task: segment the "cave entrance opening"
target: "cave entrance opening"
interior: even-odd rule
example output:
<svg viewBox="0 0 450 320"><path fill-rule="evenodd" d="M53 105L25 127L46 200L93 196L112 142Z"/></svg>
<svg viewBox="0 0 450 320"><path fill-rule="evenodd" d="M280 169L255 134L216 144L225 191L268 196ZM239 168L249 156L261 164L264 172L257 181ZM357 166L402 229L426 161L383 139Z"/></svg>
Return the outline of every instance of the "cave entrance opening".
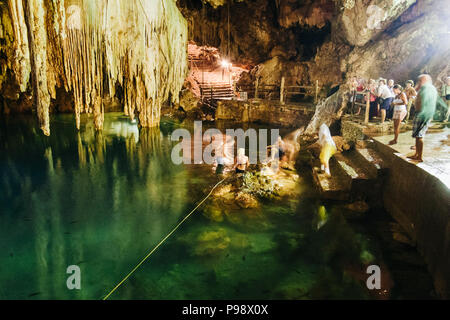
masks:
<svg viewBox="0 0 450 320"><path fill-rule="evenodd" d="M191 41L188 45L189 73L187 79L190 89L195 95L203 100L231 100L240 96L236 91L236 84L242 73L251 70L249 66L230 60L221 54L218 48L207 46L200 46Z"/></svg>

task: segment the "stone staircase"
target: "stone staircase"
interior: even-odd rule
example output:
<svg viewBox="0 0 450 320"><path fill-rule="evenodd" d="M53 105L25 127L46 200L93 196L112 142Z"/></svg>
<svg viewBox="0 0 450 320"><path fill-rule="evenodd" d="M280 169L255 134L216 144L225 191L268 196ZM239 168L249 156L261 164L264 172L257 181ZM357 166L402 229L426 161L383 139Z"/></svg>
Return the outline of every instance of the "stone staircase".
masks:
<svg viewBox="0 0 450 320"><path fill-rule="evenodd" d="M335 154L330 160L330 165L331 177L327 177L324 173L320 172L320 164L317 156L311 156L312 162L313 178L322 198L334 200L350 200L361 199L371 201L376 201L380 199L383 180L387 173L388 168L381 154L377 151L374 143L370 140L365 140L357 143L354 149Z"/></svg>

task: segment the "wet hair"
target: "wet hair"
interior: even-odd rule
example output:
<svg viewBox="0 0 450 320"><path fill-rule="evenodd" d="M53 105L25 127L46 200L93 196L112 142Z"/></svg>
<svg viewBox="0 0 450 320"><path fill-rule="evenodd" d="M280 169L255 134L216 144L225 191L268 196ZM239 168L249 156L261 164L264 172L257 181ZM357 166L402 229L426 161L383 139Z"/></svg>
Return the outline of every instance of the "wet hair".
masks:
<svg viewBox="0 0 450 320"><path fill-rule="evenodd" d="M401 91L403 90L402 86L398 84L395 84L393 87L393 89L397 89Z"/></svg>

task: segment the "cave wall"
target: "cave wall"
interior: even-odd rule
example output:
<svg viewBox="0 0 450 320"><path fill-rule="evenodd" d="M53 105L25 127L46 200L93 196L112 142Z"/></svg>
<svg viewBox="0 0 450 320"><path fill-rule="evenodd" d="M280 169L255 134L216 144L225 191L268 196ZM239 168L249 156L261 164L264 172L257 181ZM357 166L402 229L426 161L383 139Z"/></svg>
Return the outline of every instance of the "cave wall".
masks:
<svg viewBox="0 0 450 320"><path fill-rule="evenodd" d="M306 56L312 57L315 53L315 49L324 42L324 38L329 34L331 26L330 21L333 4L333 0L305 1L305 5L298 8L297 15L293 17L288 6L282 1L259 0L225 1L223 5L217 6L210 5L211 1L191 0L177 0L181 11L188 21L189 39L199 44L203 44L219 48L222 54L228 55L233 61L256 65L275 56L282 56L287 59L299 61ZM328 8L326 14L322 14L321 7ZM289 1L296 5L297 1ZM295 22L291 20L295 18Z"/></svg>
<svg viewBox="0 0 450 320"><path fill-rule="evenodd" d="M449 35L447 22L450 18L448 0L321 0L317 1L275 0L213 1L179 0L178 5L188 21L189 39L198 43L218 47L222 53L227 52L232 60L256 66L244 80L252 82L258 77L262 83L277 83L284 75L287 84L310 84L318 80L326 92L329 88L338 85L353 76L368 78L388 77L402 82L408 79L415 79L421 72L429 72L434 77L441 77L448 72L448 39ZM230 20L230 35L228 36L228 16Z"/></svg>
<svg viewBox="0 0 450 320"><path fill-rule="evenodd" d="M374 78L381 77L403 81L407 79L415 79L420 73L430 73L435 80L440 79L450 72L450 27L448 22L450 18L450 7L447 0L421 1L409 9L393 26L389 27L374 40L362 46L354 48L348 56L344 58L342 68L350 75L357 75Z"/></svg>
<svg viewBox="0 0 450 320"><path fill-rule="evenodd" d="M41 129L45 135L50 135L50 103L60 101L61 88L70 93L64 97L71 103L69 96L73 97L76 127L80 128L80 113L92 113L96 129L101 129L103 124L104 102L115 97L117 87L123 95L124 112L132 118L137 115L141 127L159 126L160 106L166 101L177 102L187 71L187 25L174 0L127 1L123 0L98 1L92 0L1 0L0 5L0 105L4 112L32 110L37 113ZM59 103L58 110L67 108Z"/></svg>
<svg viewBox="0 0 450 320"><path fill-rule="evenodd" d="M177 101L187 70L185 43L190 39L198 44L217 47L231 62L243 63L254 67L242 81L252 83L258 77L261 83L278 83L283 75L287 85L308 85L318 80L324 95L332 87L343 83L352 76L367 78L387 77L402 82L428 71L434 78L446 75L449 71L449 11L448 0L264 0L152 0L144 2L145 11L140 8L138 1L113 0L106 2L90 0L0 0L0 109L6 112L33 110L37 111L43 132L49 133L48 110L68 110L72 104L78 127L80 112L93 113L97 128L101 128L106 98L118 97L116 88L120 90L125 112L132 117L137 116L142 126L153 126L158 124L161 103L168 100ZM27 15L26 5L30 5L31 13ZM31 25L34 32L28 32L27 24Z"/></svg>

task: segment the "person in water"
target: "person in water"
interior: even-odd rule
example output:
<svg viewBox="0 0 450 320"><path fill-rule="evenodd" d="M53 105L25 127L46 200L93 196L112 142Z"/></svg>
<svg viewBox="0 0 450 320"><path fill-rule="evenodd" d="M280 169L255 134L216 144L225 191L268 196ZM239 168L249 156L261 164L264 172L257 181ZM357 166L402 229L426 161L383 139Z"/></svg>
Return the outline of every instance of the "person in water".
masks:
<svg viewBox="0 0 450 320"><path fill-rule="evenodd" d="M239 148L234 167L236 173L244 173L249 165L249 160L247 156L246 157L244 148Z"/></svg>
<svg viewBox="0 0 450 320"><path fill-rule="evenodd" d="M231 154L230 155L230 150L232 150L234 143L233 137L219 133L221 134L214 134L211 138L210 143L214 151L215 165L215 170L216 174L223 174L227 165L233 164L233 158Z"/></svg>
<svg viewBox="0 0 450 320"><path fill-rule="evenodd" d="M402 91L402 87L397 84L393 86L394 95L395 93L395 98L392 103L393 107L394 107L393 111L394 131L394 139L389 142L389 146L397 143L400 127L401 122L405 117L407 113L407 105L408 103L406 93Z"/></svg>
<svg viewBox="0 0 450 320"><path fill-rule="evenodd" d="M217 156L216 159L216 164L217 164L215 172L218 175L222 175L224 171L225 167L225 161L224 157L220 156Z"/></svg>
<svg viewBox="0 0 450 320"><path fill-rule="evenodd" d="M280 137L282 136L278 136L277 142L276 142L275 146L278 150L279 155L279 159L282 161L285 161L286 159L286 144L282 138Z"/></svg>
<svg viewBox="0 0 450 320"><path fill-rule="evenodd" d="M321 165L321 170L325 172L329 176L331 176L329 165L329 160L337 151L335 143L331 136L328 126L325 124L321 124L319 131L319 143L321 147L321 151L319 157Z"/></svg>

